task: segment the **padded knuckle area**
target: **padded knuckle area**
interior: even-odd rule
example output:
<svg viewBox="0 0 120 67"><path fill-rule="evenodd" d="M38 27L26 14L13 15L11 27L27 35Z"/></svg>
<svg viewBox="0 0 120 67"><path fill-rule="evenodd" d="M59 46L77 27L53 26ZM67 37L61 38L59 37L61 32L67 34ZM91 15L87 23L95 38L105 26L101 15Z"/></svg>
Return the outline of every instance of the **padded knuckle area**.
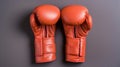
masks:
<svg viewBox="0 0 120 67"><path fill-rule="evenodd" d="M68 6L62 9L61 16L64 22L64 23L73 25L77 25L81 24L85 21L86 17L86 15L88 12L87 8L83 6L77 5L72 5Z"/></svg>
<svg viewBox="0 0 120 67"><path fill-rule="evenodd" d="M42 6L38 6L34 11L34 13L35 13L37 17L39 22L42 24L49 25L56 24L60 16L60 11L56 6L52 5L40 5Z"/></svg>

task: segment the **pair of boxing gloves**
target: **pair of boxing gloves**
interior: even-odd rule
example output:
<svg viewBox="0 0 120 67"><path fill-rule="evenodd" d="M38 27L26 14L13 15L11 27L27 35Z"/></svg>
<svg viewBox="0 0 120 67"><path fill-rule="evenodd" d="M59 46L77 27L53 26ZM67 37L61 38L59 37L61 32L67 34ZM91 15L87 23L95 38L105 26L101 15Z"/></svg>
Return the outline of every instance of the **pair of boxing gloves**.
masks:
<svg viewBox="0 0 120 67"><path fill-rule="evenodd" d="M85 60L85 55L86 41L86 37L92 26L92 19L89 13L87 8L83 6L79 5L70 5L65 7L60 11L57 7L53 5L45 4L46 5L42 5L35 8L32 13L30 17L30 23L32 30L34 34L35 40L34 39L35 51L35 62L38 63L42 63L54 61L56 58L56 51L55 36L56 24L57 22L60 18L61 17L63 25L66 38L66 42L65 46L66 52L65 50L66 56L66 61L71 62L84 62Z"/></svg>

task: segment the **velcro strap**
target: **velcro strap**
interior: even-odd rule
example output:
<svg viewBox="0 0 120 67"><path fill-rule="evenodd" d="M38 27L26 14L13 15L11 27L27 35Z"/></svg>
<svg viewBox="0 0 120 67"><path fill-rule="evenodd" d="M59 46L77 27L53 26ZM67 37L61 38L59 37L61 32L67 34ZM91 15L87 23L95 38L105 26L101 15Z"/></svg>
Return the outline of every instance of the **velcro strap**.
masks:
<svg viewBox="0 0 120 67"><path fill-rule="evenodd" d="M81 37L80 40L80 56L85 56L85 52L86 44L86 37Z"/></svg>
<svg viewBox="0 0 120 67"><path fill-rule="evenodd" d="M43 38L43 43L42 41L43 49L43 54L46 53L55 53L56 51L55 47L55 43L54 38Z"/></svg>
<svg viewBox="0 0 120 67"><path fill-rule="evenodd" d="M79 42L79 38L67 38L66 41L66 53L72 55L79 55L79 47L80 43Z"/></svg>

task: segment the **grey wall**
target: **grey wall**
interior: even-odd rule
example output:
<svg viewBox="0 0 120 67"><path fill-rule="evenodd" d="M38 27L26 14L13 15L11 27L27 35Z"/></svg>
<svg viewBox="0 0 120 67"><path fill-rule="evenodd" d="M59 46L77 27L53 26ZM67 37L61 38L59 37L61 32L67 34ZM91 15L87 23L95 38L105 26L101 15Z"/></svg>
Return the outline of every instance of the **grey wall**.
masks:
<svg viewBox="0 0 120 67"><path fill-rule="evenodd" d="M0 67L120 67L120 12L120 0L0 0ZM57 54L57 60L51 63L41 64L35 64L34 61L34 54L33 43L34 37L31 29L29 23L29 16L31 12L34 8L35 7L41 4L48 4L53 4L59 7L60 9L69 4L80 4L85 6L88 7L89 10L93 18L93 27L88 36L87 41L86 60L86 62L82 64L80 64L66 63L64 60L64 45L65 41L64 34L61 22L61 19L57 24L56 38Z"/></svg>

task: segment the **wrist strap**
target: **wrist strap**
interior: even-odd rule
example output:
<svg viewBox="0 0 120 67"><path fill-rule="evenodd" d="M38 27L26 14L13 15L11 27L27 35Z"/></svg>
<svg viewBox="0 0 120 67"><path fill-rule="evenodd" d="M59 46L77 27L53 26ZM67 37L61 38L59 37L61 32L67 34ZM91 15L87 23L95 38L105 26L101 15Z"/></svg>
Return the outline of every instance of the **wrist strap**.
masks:
<svg viewBox="0 0 120 67"><path fill-rule="evenodd" d="M86 44L86 38L84 37L80 37L82 38L67 38L66 41L66 53L70 55L79 56L85 56L85 52Z"/></svg>
<svg viewBox="0 0 120 67"><path fill-rule="evenodd" d="M55 44L54 37L50 37L52 38L42 38L38 39L40 38L35 38L35 55L37 56L41 56L48 53L56 53Z"/></svg>

